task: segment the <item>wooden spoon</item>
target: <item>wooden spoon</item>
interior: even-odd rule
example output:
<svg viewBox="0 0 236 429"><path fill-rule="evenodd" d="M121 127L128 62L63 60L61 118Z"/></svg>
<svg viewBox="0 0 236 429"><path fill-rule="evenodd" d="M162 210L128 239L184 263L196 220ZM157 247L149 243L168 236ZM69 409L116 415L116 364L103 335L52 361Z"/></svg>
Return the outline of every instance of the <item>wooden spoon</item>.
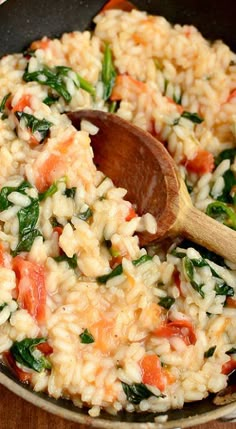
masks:
<svg viewBox="0 0 236 429"><path fill-rule="evenodd" d="M94 158L97 168L110 177L115 185L127 189L127 199L136 206L137 214L142 215L148 212L154 216L157 222L157 234L143 233L139 235L141 245L146 245L158 240L179 235L183 236L236 263L236 232L220 223L193 207L192 203L184 182L178 173L175 163L163 145L148 133L113 114L92 110L82 110L68 113L68 115L76 129L80 129L80 123L83 118L99 128L98 134L91 136L91 142L94 153Z"/></svg>

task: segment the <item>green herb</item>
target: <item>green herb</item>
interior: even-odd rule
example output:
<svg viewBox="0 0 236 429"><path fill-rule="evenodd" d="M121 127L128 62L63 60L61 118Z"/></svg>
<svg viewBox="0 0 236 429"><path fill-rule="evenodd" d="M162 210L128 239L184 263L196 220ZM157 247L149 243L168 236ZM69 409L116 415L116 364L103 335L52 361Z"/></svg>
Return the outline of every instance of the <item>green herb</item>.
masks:
<svg viewBox="0 0 236 429"><path fill-rule="evenodd" d="M92 210L89 207L87 210L79 214L78 217L79 219L85 221L89 219L93 214Z"/></svg>
<svg viewBox="0 0 236 429"><path fill-rule="evenodd" d="M95 341L93 336L86 328L83 333L80 334L81 343L85 344L89 344L94 342Z"/></svg>
<svg viewBox="0 0 236 429"><path fill-rule="evenodd" d="M129 385L123 382L121 382L123 390L126 395L128 401L133 404L139 404L143 399L147 399L152 396L160 397L164 397L163 396L162 394L157 396L158 395L153 394L143 383L136 383Z"/></svg>
<svg viewBox="0 0 236 429"><path fill-rule="evenodd" d="M225 283L221 284L216 284L215 289L216 295L235 296L234 295L234 289L230 286Z"/></svg>
<svg viewBox="0 0 236 429"><path fill-rule="evenodd" d="M35 50L29 49L28 49L23 52L23 56L27 58L34 57L35 57Z"/></svg>
<svg viewBox="0 0 236 429"><path fill-rule="evenodd" d="M34 133L37 131L40 135L41 136L40 141L41 142L48 136L50 128L53 124L45 119L41 120L30 114L29 114L22 112L17 111L16 110L15 115L19 121L20 120L23 119L26 126L28 128Z"/></svg>
<svg viewBox="0 0 236 429"><path fill-rule="evenodd" d="M77 256L75 253L71 258L66 255L67 254L63 254L53 258L57 262L63 262L63 261L67 262L70 267L70 268L75 269L77 268Z"/></svg>
<svg viewBox="0 0 236 429"><path fill-rule="evenodd" d="M231 148L233 149L226 149L219 154L215 159L215 166L217 167L223 160L228 159L230 160L230 164L232 164L234 161L236 154L236 148Z"/></svg>
<svg viewBox="0 0 236 429"><path fill-rule="evenodd" d="M202 123L204 119L200 117L197 113L193 113L186 111L184 111L180 116L180 117L175 119L173 125L178 125L181 117L185 118L191 121L196 124L198 124Z"/></svg>
<svg viewBox="0 0 236 429"><path fill-rule="evenodd" d="M182 100L182 96L181 93L179 97L177 97L174 93L173 98L173 100L176 104L181 105Z"/></svg>
<svg viewBox="0 0 236 429"><path fill-rule="evenodd" d="M155 57L153 59L155 66L157 69L162 71L163 70L163 66L159 59Z"/></svg>
<svg viewBox="0 0 236 429"><path fill-rule="evenodd" d="M105 47L104 56L102 64L102 80L104 88L103 91L103 99L106 100L110 98L115 81L116 75L115 67L114 66L112 56L112 51L108 43L105 43Z"/></svg>
<svg viewBox="0 0 236 429"><path fill-rule="evenodd" d="M49 106L53 105L55 103L59 100L59 96L55 96L51 95L52 96L47 96L43 101L43 103Z"/></svg>
<svg viewBox="0 0 236 429"><path fill-rule="evenodd" d="M76 193L76 189L78 188L75 187L71 187L73 188L66 188L64 194L69 198L75 199L74 198Z"/></svg>
<svg viewBox="0 0 236 429"><path fill-rule="evenodd" d="M225 203L218 201L211 203L208 205L206 210L206 214L214 219L235 230L236 230L236 214L232 208L228 207Z"/></svg>
<svg viewBox="0 0 236 429"><path fill-rule="evenodd" d="M67 103L71 102L72 97L68 90L66 85L65 78L71 70L69 67L64 67L58 66L53 69L51 69L45 65L41 70L30 72L26 69L23 75L23 81L28 82L35 81L43 85L49 86L51 88L64 98Z"/></svg>
<svg viewBox="0 0 236 429"><path fill-rule="evenodd" d="M123 273L123 269L122 264L120 264L116 266L109 274L97 277L97 281L100 283L104 284L105 283L109 280L114 277L122 274ZM134 260L132 262L134 266L138 266L150 260L152 260L152 257L148 255L144 255L139 258L140 259Z"/></svg>
<svg viewBox="0 0 236 429"><path fill-rule="evenodd" d="M42 193L39 193L38 197L39 201L42 201L49 197L50 197L56 193L58 189L57 183L55 181L47 190Z"/></svg>
<svg viewBox="0 0 236 429"><path fill-rule="evenodd" d="M227 352L225 353L230 355L231 354L235 354L236 352L236 348L234 347L233 347L227 351Z"/></svg>
<svg viewBox="0 0 236 429"><path fill-rule="evenodd" d="M13 205L8 199L9 194L15 191L18 192L19 192L25 195L25 189L30 188L31 186L29 182L24 181L17 187L3 187L0 192L0 211L6 210L9 207Z"/></svg>
<svg viewBox="0 0 236 429"><path fill-rule="evenodd" d="M214 347L210 347L204 354L204 357L207 358L211 357L213 356L216 349L216 346L212 346Z"/></svg>
<svg viewBox="0 0 236 429"><path fill-rule="evenodd" d="M205 295L202 289L202 286L203 288L204 284L198 284L194 279L195 270L194 265L191 259L186 256L185 256L183 260L183 264L185 276L189 281L191 285L200 295L203 299L205 296Z"/></svg>
<svg viewBox="0 0 236 429"><path fill-rule="evenodd" d="M108 106L108 110L110 113L114 113L117 112L120 103L117 101L113 101L111 102L110 102Z"/></svg>
<svg viewBox="0 0 236 429"><path fill-rule="evenodd" d="M181 246L180 247L184 249L193 248L199 252L201 254L202 258L208 259L217 264L218 265L225 267L224 259L220 256L213 252L207 249L202 246L192 242L189 240L186 239L181 242ZM186 254L182 252L179 252L179 255L182 254L183 256L177 256L181 258L185 256L186 256ZM176 249L173 250L173 251L174 252Z"/></svg>
<svg viewBox="0 0 236 429"><path fill-rule="evenodd" d="M17 215L19 222L19 235L21 239L25 234L27 234L33 230L38 220L39 214L39 205L38 200L33 200L29 206L23 208L18 211Z"/></svg>
<svg viewBox="0 0 236 429"><path fill-rule="evenodd" d="M57 220L55 217L52 217L50 220L50 222L53 228L57 227L58 226L62 227L60 226L62 226Z"/></svg>
<svg viewBox="0 0 236 429"><path fill-rule="evenodd" d="M170 309L170 307L174 304L175 300L174 298L168 296L166 297L161 298L159 302L158 301L158 305L159 305L166 309Z"/></svg>
<svg viewBox="0 0 236 429"><path fill-rule="evenodd" d="M180 252L175 249L177 248L173 249L171 252L171 256L172 255L178 258L182 259L186 256L186 252L181 252L180 250Z"/></svg>
<svg viewBox="0 0 236 429"><path fill-rule="evenodd" d="M236 199L234 195L231 195L231 193L233 188L233 186L235 190L236 183L236 179L233 172L229 168L223 175L224 183L224 187L221 194L217 197L217 200L223 202L229 203L230 204L234 204L236 203Z"/></svg>
<svg viewBox="0 0 236 429"><path fill-rule="evenodd" d="M8 307L8 303L4 302L6 303L1 304L0 307L0 313L7 305Z"/></svg>
<svg viewBox="0 0 236 429"><path fill-rule="evenodd" d="M3 113L5 109L6 105L6 103L8 99L11 95L10 91L9 93L4 96L1 102L0 107L0 113Z"/></svg>
<svg viewBox="0 0 236 429"><path fill-rule="evenodd" d="M51 369L51 364L48 358L45 357L39 350L35 351L36 346L47 341L47 338L37 338L33 339L27 338L18 342L14 342L10 349L10 351L15 360L26 367L30 368L37 372L41 372L44 369Z"/></svg>

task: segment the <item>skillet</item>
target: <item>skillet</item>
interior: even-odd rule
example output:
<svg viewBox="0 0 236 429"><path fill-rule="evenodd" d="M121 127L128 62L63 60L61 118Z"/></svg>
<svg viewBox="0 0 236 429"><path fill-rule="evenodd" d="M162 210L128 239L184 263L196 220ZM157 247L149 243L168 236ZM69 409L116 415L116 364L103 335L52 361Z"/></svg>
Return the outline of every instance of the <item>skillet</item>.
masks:
<svg viewBox="0 0 236 429"><path fill-rule="evenodd" d="M92 18L96 15L106 2L105 0L42 0L38 1L26 0L8 0L0 6L0 57L8 53L19 52L23 50L34 40L39 39L45 35L49 37L57 37L66 32L77 30L93 29ZM55 400L44 394L34 394L28 386L20 384L6 367L0 364L0 382L14 392L25 399L59 416L78 422L105 429L143 429L187 427L206 422L218 418L223 418L229 421L236 417L236 402L227 405L217 406L212 402L213 396L199 402L186 404L182 410L173 410L168 412L168 419L166 423L159 423L154 421L156 415L152 413L136 414L121 413L117 416L110 416L104 412L96 419L89 417L86 410L81 410L75 407L71 402L61 399ZM235 0L226 0L218 3L214 0L131 0L137 7L150 13L162 15L172 23L193 24L200 30L205 37L212 40L222 39L236 52L236 37L235 26L236 4ZM231 377L231 383L236 383L236 378Z"/></svg>

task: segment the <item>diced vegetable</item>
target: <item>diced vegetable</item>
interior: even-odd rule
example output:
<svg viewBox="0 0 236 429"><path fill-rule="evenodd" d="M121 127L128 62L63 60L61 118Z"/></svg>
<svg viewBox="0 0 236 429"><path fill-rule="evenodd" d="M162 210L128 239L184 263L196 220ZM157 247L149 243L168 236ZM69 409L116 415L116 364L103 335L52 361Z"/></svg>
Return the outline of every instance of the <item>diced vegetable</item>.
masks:
<svg viewBox="0 0 236 429"><path fill-rule="evenodd" d="M76 189L78 188L75 187L71 187L73 188L66 188L64 194L65 192L65 195L69 198L75 199L74 198L76 193Z"/></svg>
<svg viewBox="0 0 236 429"><path fill-rule="evenodd" d="M172 337L178 337L182 339L185 343L187 345L195 344L196 342L196 337L193 326L192 326L191 322L190 322L186 320L175 320L177 321L169 322L161 326L152 333L158 337L168 338L166 339L168 339Z"/></svg>
<svg viewBox="0 0 236 429"><path fill-rule="evenodd" d="M85 79L77 73L76 75L79 83L79 87L89 93L93 96L95 95L96 91L92 84Z"/></svg>
<svg viewBox="0 0 236 429"><path fill-rule="evenodd" d="M29 252L32 246L34 241L37 237L42 236L41 232L39 230L35 229L31 231L23 236L22 237L19 242L16 248L11 252L14 257L20 253L21 252Z"/></svg>
<svg viewBox="0 0 236 429"><path fill-rule="evenodd" d="M40 138L39 142L35 137L36 142L41 143L42 143L47 136L48 136L50 128L53 124L45 119L41 120L30 114L22 112L23 111L15 111L15 114L18 120L20 121L23 119L24 122L26 127L33 133L37 132L40 134Z"/></svg>
<svg viewBox="0 0 236 429"><path fill-rule="evenodd" d="M13 205L8 199L9 194L15 191L25 194L25 191L26 189L31 187L30 183L24 181L17 187L3 187L0 192L0 211L6 210L9 207Z"/></svg>
<svg viewBox="0 0 236 429"><path fill-rule="evenodd" d="M129 212L125 219L126 222L127 220L127 222L131 220L136 217L137 217L137 215L135 211L132 207L130 207Z"/></svg>
<svg viewBox="0 0 236 429"><path fill-rule="evenodd" d="M51 369L51 364L49 360L42 353L38 354L35 353L35 349L37 345L47 341L47 338L37 338L33 339L27 338L18 342L14 342L10 349L12 355L17 362L37 372L41 372L45 369Z"/></svg>
<svg viewBox="0 0 236 429"><path fill-rule="evenodd" d="M32 373L30 372L23 371L22 369L18 367L14 358L10 352L6 352L5 351L4 356L6 362L13 371L17 377L22 383L26 383L30 382L32 377Z"/></svg>
<svg viewBox="0 0 236 429"><path fill-rule="evenodd" d="M43 101L43 103L44 103L49 106L50 106L55 103L59 100L59 96L48 95Z"/></svg>
<svg viewBox="0 0 236 429"><path fill-rule="evenodd" d="M89 344L94 342L95 341L93 336L86 328L83 333L80 334L81 343L85 344Z"/></svg>
<svg viewBox="0 0 236 429"><path fill-rule="evenodd" d="M193 113L185 111L181 114L181 117L185 118L191 121L196 124L198 124L202 123L204 119L200 117L197 113Z"/></svg>
<svg viewBox="0 0 236 429"><path fill-rule="evenodd" d="M128 401L131 403L136 405L140 403L143 399L147 399L152 396L157 396L152 393L143 383L136 383L129 385L123 382L122 383L122 387L126 396ZM163 395L158 395L161 396Z"/></svg>
<svg viewBox="0 0 236 429"><path fill-rule="evenodd" d="M58 189L57 183L55 181L47 190L41 193L39 193L38 197L39 201L42 201L49 197L50 197L56 193Z"/></svg>
<svg viewBox="0 0 236 429"><path fill-rule="evenodd" d="M138 266L144 263L152 260L152 257L149 255L146 254L142 256L138 259L137 260L133 260L132 262L134 266Z"/></svg>
<svg viewBox="0 0 236 429"><path fill-rule="evenodd" d="M222 284L216 284L215 289L216 295L224 295L228 297L230 297L234 296L234 289L230 286L224 283Z"/></svg>
<svg viewBox="0 0 236 429"><path fill-rule="evenodd" d="M216 346L214 346L210 347L204 354L204 357L207 358L211 357L213 356L216 349Z"/></svg>
<svg viewBox="0 0 236 429"><path fill-rule="evenodd" d="M212 172L214 168L214 159L213 155L209 152L205 150L201 149L199 149L196 154L194 158L190 160L187 160L185 164L187 170L191 172L198 173L196 174L202 175L209 172Z"/></svg>
<svg viewBox="0 0 236 429"><path fill-rule="evenodd" d="M36 186L39 192L42 193L46 191L52 184L53 180L52 174L57 170L58 166L60 166L62 161L60 155L55 154L51 154L38 169L38 176L36 182Z"/></svg>
<svg viewBox="0 0 236 429"><path fill-rule="evenodd" d="M108 106L108 110L110 113L114 113L117 112L120 103L117 101L113 101L111 102L110 102Z"/></svg>
<svg viewBox="0 0 236 429"><path fill-rule="evenodd" d="M111 101L118 101L123 99L125 97L126 99L128 95L133 95L137 96L147 91L147 86L144 82L139 81L128 75L118 75L116 78L114 87L113 88L110 98Z"/></svg>
<svg viewBox="0 0 236 429"><path fill-rule="evenodd" d="M223 363L222 370L222 374L229 375L234 371L236 370L236 360L232 358L231 359L224 364Z"/></svg>
<svg viewBox="0 0 236 429"><path fill-rule="evenodd" d="M223 258L215 253L203 247L202 246L192 242L189 240L186 239L182 241L180 247L184 249L193 248L199 252L204 259L208 259L217 264L218 265L225 267L226 266ZM186 256L186 253L182 252L177 252L178 254L179 255L172 253L176 256L180 258L182 258ZM175 250L174 248L173 253Z"/></svg>
<svg viewBox="0 0 236 429"><path fill-rule="evenodd" d="M101 11L102 12L112 9L119 9L128 12L135 8L136 8L132 3L127 0L109 0L105 5Z"/></svg>
<svg viewBox="0 0 236 429"><path fill-rule="evenodd" d="M38 49L42 49L43 50L47 49L49 45L51 40L47 37L42 38L44 39L34 41L31 43L30 48L33 52L34 51Z"/></svg>
<svg viewBox="0 0 236 429"><path fill-rule="evenodd" d="M159 305L166 309L170 309L170 307L174 304L175 300L173 297L168 296L166 297L161 298L159 302L158 301L158 305Z"/></svg>
<svg viewBox="0 0 236 429"><path fill-rule="evenodd" d="M85 211L80 213L78 216L79 219L85 221L89 219L91 216L92 218L93 213L91 209L88 207L89 208Z"/></svg>
<svg viewBox="0 0 236 429"><path fill-rule="evenodd" d="M233 347L226 352L226 353L230 355L231 354L235 354L236 352L236 347Z"/></svg>
<svg viewBox="0 0 236 429"><path fill-rule="evenodd" d="M44 323L45 319L46 301L46 291L44 275L44 269L42 266L30 261L28 261L17 255L13 260L13 270L15 271L17 280L17 288L18 294L17 301L21 307L27 310L31 316L35 318L39 324Z"/></svg>
<svg viewBox="0 0 236 429"><path fill-rule="evenodd" d="M7 306L9 305L5 302L6 303L1 304L0 307L0 312Z"/></svg>
<svg viewBox="0 0 236 429"><path fill-rule="evenodd" d="M8 98L9 99L11 95L11 93L9 93L5 95L2 100L0 104L0 113L4 113L4 112Z"/></svg>
<svg viewBox="0 0 236 429"><path fill-rule="evenodd" d="M209 216L213 218L227 226L235 230L236 230L236 214L234 210L226 205L225 203L218 201L214 201L216 202L211 203L207 206L206 213Z"/></svg>
<svg viewBox="0 0 236 429"><path fill-rule="evenodd" d="M236 308L236 299L229 296L230 297L227 297L226 301L226 305L227 307Z"/></svg>
<svg viewBox="0 0 236 429"><path fill-rule="evenodd" d="M77 268L77 255L75 254L70 258L64 253L56 257L54 257L54 260L59 263L59 262L63 262L63 261L67 262L70 268L75 269Z"/></svg>
<svg viewBox="0 0 236 429"><path fill-rule="evenodd" d="M154 386L160 390L161 391L165 390L166 381L165 377L162 372L162 369L160 361L157 355L153 354L146 354L142 359L139 364L142 372L142 381L144 385L149 385Z"/></svg>
<svg viewBox="0 0 236 429"><path fill-rule="evenodd" d="M14 106L12 109L12 112L15 113L17 111L22 112L25 108L26 107L31 107L31 95L27 94L24 94Z"/></svg>
<svg viewBox="0 0 236 429"><path fill-rule="evenodd" d="M115 67L114 66L112 56L112 51L108 43L105 43L104 58L103 57L102 68L102 72L103 92L103 96L104 100L108 100L110 98L115 81L116 75Z"/></svg>

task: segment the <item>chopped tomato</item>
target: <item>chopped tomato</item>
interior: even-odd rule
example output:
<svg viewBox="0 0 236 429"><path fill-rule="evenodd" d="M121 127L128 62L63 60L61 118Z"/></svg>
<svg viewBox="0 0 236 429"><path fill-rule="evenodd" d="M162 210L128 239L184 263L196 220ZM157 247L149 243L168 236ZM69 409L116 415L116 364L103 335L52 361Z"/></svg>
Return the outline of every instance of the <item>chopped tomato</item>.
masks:
<svg viewBox="0 0 236 429"><path fill-rule="evenodd" d="M57 226L53 228L53 232L57 232L58 236L59 237L60 237L63 231L63 228L61 226Z"/></svg>
<svg viewBox="0 0 236 429"><path fill-rule="evenodd" d="M127 0L109 0L102 9L101 12L102 12L113 9L117 9L122 10L128 12L132 11L131 10L136 8L132 3Z"/></svg>
<svg viewBox="0 0 236 429"><path fill-rule="evenodd" d="M49 44L51 40L49 38L45 37L43 39L34 41L30 46L31 51L32 50L43 49L43 50L47 48L48 48Z"/></svg>
<svg viewBox="0 0 236 429"><path fill-rule="evenodd" d="M54 179L54 175L56 170L57 170L58 166L62 162L59 155L51 154L39 168L38 171L38 176L36 182L36 186L39 192L43 192L47 190L51 185Z"/></svg>
<svg viewBox="0 0 236 429"><path fill-rule="evenodd" d="M232 102L231 101L232 99L236 97L236 89L235 89L231 91L226 101L226 103Z"/></svg>
<svg viewBox="0 0 236 429"><path fill-rule="evenodd" d="M182 339L185 343L187 345L195 344L196 342L196 337L193 326L192 325L189 321L185 320L177 320L175 321L166 323L166 324L161 326L154 331L153 333L158 337L168 338L168 339L172 337L178 337Z"/></svg>
<svg viewBox="0 0 236 429"><path fill-rule="evenodd" d="M181 284L180 275L179 271L175 270L173 274L173 276L174 282L179 291L180 295L182 296Z"/></svg>
<svg viewBox="0 0 236 429"><path fill-rule="evenodd" d="M24 383L26 383L30 381L32 376L32 374L22 370L22 369L18 367L11 353L9 351L4 353L4 357L6 361L6 362L16 375L19 380Z"/></svg>
<svg viewBox="0 0 236 429"><path fill-rule="evenodd" d="M222 369L222 374L228 375L232 373L236 368L236 359L235 361L232 357L230 360L223 364Z"/></svg>
<svg viewBox="0 0 236 429"><path fill-rule="evenodd" d="M45 321L46 299L46 291L44 275L44 270L42 266L30 261L28 261L17 255L13 260L13 269L15 272L17 280L17 284L18 294L17 300L21 307L27 310L31 316L35 318L38 323L42 323Z"/></svg>
<svg viewBox="0 0 236 429"><path fill-rule="evenodd" d="M213 155L209 152L205 150L201 149L199 149L194 158L190 160L187 160L185 164L187 170L191 172L198 173L196 174L202 175L209 172L212 172L214 168L214 159Z"/></svg>
<svg viewBox="0 0 236 429"><path fill-rule="evenodd" d="M166 382L166 378L163 374L161 365L158 356L153 354L154 355L145 355L140 362L140 366L142 373L142 382L149 385L154 386L160 390L161 391L165 390Z"/></svg>
<svg viewBox="0 0 236 429"><path fill-rule="evenodd" d="M25 107L31 107L31 96L26 94L27 95L23 95L20 99L15 105L12 109L12 111L13 113L17 111L21 112L23 111Z"/></svg>
<svg viewBox="0 0 236 429"><path fill-rule="evenodd" d="M90 331L95 339L95 347L97 347L101 352L105 354L109 354L111 349L112 348L113 348L116 343L116 339L114 336L112 330L113 332L114 323L113 321L102 318L91 326Z"/></svg>
<svg viewBox="0 0 236 429"><path fill-rule="evenodd" d="M126 222L127 220L127 222L131 220L136 217L137 217L137 215L135 211L132 207L130 207L129 212L125 219Z"/></svg>
<svg viewBox="0 0 236 429"><path fill-rule="evenodd" d="M226 303L227 307L236 308L236 299L235 299L231 297L227 297L226 299Z"/></svg>
<svg viewBox="0 0 236 429"><path fill-rule="evenodd" d="M183 113L184 109L181 105L176 103L172 98L168 97L165 98L169 101L168 102L176 106L177 111L181 114Z"/></svg>
<svg viewBox="0 0 236 429"><path fill-rule="evenodd" d="M72 134L67 140L59 142L59 144L57 146L57 150L63 155L65 155L68 151L68 150L70 147L74 142L75 134Z"/></svg>
<svg viewBox="0 0 236 429"><path fill-rule="evenodd" d="M132 95L139 95L142 93L147 91L147 87L145 83L139 81L128 75L118 75L116 78L115 85L114 85L110 99L113 101L121 100L126 97Z"/></svg>
<svg viewBox="0 0 236 429"><path fill-rule="evenodd" d="M43 342L45 343L38 344L36 347L40 352L47 356L48 355L52 354L53 352L53 348L47 343L49 342Z"/></svg>

